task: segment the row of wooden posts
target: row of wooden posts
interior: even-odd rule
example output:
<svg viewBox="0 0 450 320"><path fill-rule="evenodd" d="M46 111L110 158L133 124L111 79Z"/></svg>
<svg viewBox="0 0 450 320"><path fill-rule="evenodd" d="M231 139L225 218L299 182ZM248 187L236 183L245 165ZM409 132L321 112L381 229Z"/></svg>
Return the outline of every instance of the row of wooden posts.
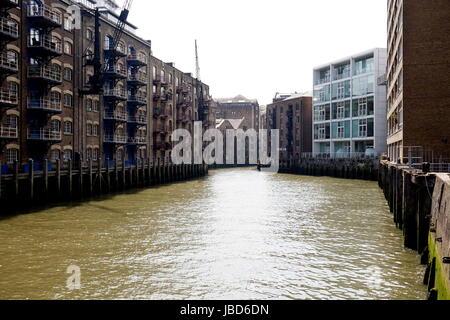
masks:
<svg viewBox="0 0 450 320"><path fill-rule="evenodd" d="M378 175L378 162L374 159L329 159L303 158L299 160L281 161L279 173L286 173L313 176L325 176L348 179L356 179L377 181Z"/></svg>
<svg viewBox="0 0 450 320"><path fill-rule="evenodd" d="M135 188L142 188L200 177L208 174L208 166L204 164L185 164L177 165L158 160L154 162L149 159L136 161L136 165L127 165L125 161L107 161L104 166L101 159L95 162L91 160L85 162L68 160L63 167L60 160L55 161L55 170L49 170L49 160L43 160L42 169L36 170L34 160L28 160L26 172L21 172L19 162L14 162L12 173L0 175L0 203L13 205L19 202L47 202L53 200L71 200Z"/></svg>

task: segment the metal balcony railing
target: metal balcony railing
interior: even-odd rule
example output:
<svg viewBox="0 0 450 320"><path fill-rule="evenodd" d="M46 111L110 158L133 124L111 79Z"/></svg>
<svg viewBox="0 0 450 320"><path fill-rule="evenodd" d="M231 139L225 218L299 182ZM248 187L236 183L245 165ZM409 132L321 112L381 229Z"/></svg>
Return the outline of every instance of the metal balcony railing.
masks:
<svg viewBox="0 0 450 320"><path fill-rule="evenodd" d="M48 6L41 4L33 4L28 6L27 18L40 18L46 21L56 25L61 25L62 23L62 15L59 13L53 10Z"/></svg>
<svg viewBox="0 0 450 320"><path fill-rule="evenodd" d="M125 90L126 89L115 88L113 89L104 89L104 94L103 92L104 97L109 97L125 99L127 98L127 94Z"/></svg>
<svg viewBox="0 0 450 320"><path fill-rule="evenodd" d="M147 142L147 137L143 136L137 136L133 137L129 137L128 142L134 144L146 144Z"/></svg>
<svg viewBox="0 0 450 320"><path fill-rule="evenodd" d="M116 111L112 112L106 112L104 118L107 119L112 120L127 121L128 117L128 116L127 112L119 111Z"/></svg>
<svg viewBox="0 0 450 320"><path fill-rule="evenodd" d="M109 143L126 144L128 140L127 136L123 135L119 135L115 134L111 135L112 134L106 134L104 137L104 141Z"/></svg>
<svg viewBox="0 0 450 320"><path fill-rule="evenodd" d="M128 122L142 124L147 124L147 117L143 115L139 115L141 116L131 116L128 118Z"/></svg>
<svg viewBox="0 0 450 320"><path fill-rule="evenodd" d="M62 82L62 76L61 71L51 66L50 66L31 65L33 66L29 66L28 71L28 77L31 78L35 78L48 80L54 82Z"/></svg>
<svg viewBox="0 0 450 320"><path fill-rule="evenodd" d="M42 128L40 129L32 129L28 130L28 139L30 140L51 141L61 141L62 139L62 133L61 131L57 131L50 129L46 128Z"/></svg>
<svg viewBox="0 0 450 320"><path fill-rule="evenodd" d="M109 75L115 75L123 78L127 78L127 72L126 68L123 67L113 66L111 67L110 67L106 70L106 74Z"/></svg>
<svg viewBox="0 0 450 320"><path fill-rule="evenodd" d="M146 75L140 74L130 74L128 77L128 81L134 83L134 82L138 82L144 84L148 81L147 80Z"/></svg>
<svg viewBox="0 0 450 320"><path fill-rule="evenodd" d="M147 96L144 94L130 94L128 98L129 103L130 102L133 102L145 104L147 103Z"/></svg>
<svg viewBox="0 0 450 320"><path fill-rule="evenodd" d="M113 46L109 40L106 40L104 44L104 50L108 52L114 52L116 55L121 56L126 56L126 53L125 48L120 46L120 45L115 48Z"/></svg>
<svg viewBox="0 0 450 320"><path fill-rule="evenodd" d="M17 92L9 90L0 90L0 104L15 105L19 104L18 103L18 96Z"/></svg>
<svg viewBox="0 0 450 320"><path fill-rule="evenodd" d="M147 57L141 54L128 54L127 59L129 63L133 63L137 64L146 65L147 63Z"/></svg>
<svg viewBox="0 0 450 320"><path fill-rule="evenodd" d="M55 112L62 112L62 101L60 100L51 99L47 98L41 98L33 99L29 98L28 101L28 109L33 110L39 110Z"/></svg>
<svg viewBox="0 0 450 320"><path fill-rule="evenodd" d="M39 49L43 51L48 52L54 53L60 55L62 54L62 42L50 36L45 35L43 36L35 37L29 36L28 39L28 47L31 49Z"/></svg>
<svg viewBox="0 0 450 320"><path fill-rule="evenodd" d="M0 18L0 34L1 34L8 37L13 39L17 39L18 37L18 27L16 23L15 22L5 18Z"/></svg>
<svg viewBox="0 0 450 320"><path fill-rule="evenodd" d="M18 138L18 128L0 126L0 138L5 139L14 139Z"/></svg>
<svg viewBox="0 0 450 320"><path fill-rule="evenodd" d="M15 58L11 56L9 56L7 52L2 52L0 55L0 68L4 69L8 69L12 71L17 72L18 70L18 60Z"/></svg>

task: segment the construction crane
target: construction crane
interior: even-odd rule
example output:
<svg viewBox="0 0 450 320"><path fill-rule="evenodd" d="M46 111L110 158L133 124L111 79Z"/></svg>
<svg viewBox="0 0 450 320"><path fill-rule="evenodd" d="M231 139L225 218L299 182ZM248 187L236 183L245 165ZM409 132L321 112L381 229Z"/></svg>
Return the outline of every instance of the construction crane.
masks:
<svg viewBox="0 0 450 320"><path fill-rule="evenodd" d="M195 40L195 54L196 76L196 90L197 94L198 108L199 120L203 121L206 120L205 108L204 103L204 99L203 86L201 82L200 75L200 67L199 60L198 47L197 40Z"/></svg>
<svg viewBox="0 0 450 320"><path fill-rule="evenodd" d="M94 67L94 74L90 79L89 83L90 87L88 90L81 90L81 94L100 94L102 93L105 81L104 73L108 70L110 64L116 64L118 57L117 50L123 34L133 0L125 0L118 20L115 26L115 31L108 51L109 53L105 58L104 64L102 64L101 47L100 18L100 13L99 8L96 8L94 13L95 19L94 51L94 55L92 59L87 62L86 65L90 65ZM83 55L86 57L89 48L88 47Z"/></svg>

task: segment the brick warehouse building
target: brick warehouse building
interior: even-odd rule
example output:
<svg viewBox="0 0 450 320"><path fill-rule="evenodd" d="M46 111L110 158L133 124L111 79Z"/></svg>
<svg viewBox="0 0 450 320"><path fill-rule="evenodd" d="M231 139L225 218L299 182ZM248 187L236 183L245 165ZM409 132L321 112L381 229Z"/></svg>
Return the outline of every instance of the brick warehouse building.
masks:
<svg viewBox="0 0 450 320"><path fill-rule="evenodd" d="M388 153L391 161L408 161L408 151L405 147L425 147L434 152L436 162L440 155L450 159L450 79L449 64L450 42L450 5L449 0L419 1L388 0L388 70L387 74L388 90L388 112L387 116L388 128Z"/></svg>
<svg viewBox="0 0 450 320"><path fill-rule="evenodd" d="M252 129L259 130L259 123L260 111L259 104L257 100L248 99L242 96L238 96L233 98L229 98L217 99L217 107L216 118L219 120L226 119L224 120L232 119L243 119L241 126L243 130Z"/></svg>
<svg viewBox="0 0 450 320"><path fill-rule="evenodd" d="M276 95L273 103L268 105L266 109L266 126L268 130L275 129L280 129L280 161L300 160L302 153L308 153L312 152L312 96L297 93L290 95Z"/></svg>
<svg viewBox="0 0 450 320"><path fill-rule="evenodd" d="M209 94L209 87L193 77L174 68L173 64L164 63L151 55L151 43L136 36L136 27L127 23L117 49L112 46L117 20L116 7L113 1L103 1L107 6L100 9L100 52L103 61L114 55L105 69L103 94L88 93L94 73L92 60L95 55L95 1L76 1L81 8L81 29L74 29L66 9L76 2L60 0L34 1L2 0L0 37L1 51L0 68L1 74L0 109L0 159L4 170L17 160L23 164L31 157L38 167L45 158L51 161L72 159L77 152L85 160L111 159L133 164L136 159L143 158L158 159L168 161L171 152L170 133L176 128L186 128L192 130L194 120L204 120L204 129L215 128L214 104Z"/></svg>

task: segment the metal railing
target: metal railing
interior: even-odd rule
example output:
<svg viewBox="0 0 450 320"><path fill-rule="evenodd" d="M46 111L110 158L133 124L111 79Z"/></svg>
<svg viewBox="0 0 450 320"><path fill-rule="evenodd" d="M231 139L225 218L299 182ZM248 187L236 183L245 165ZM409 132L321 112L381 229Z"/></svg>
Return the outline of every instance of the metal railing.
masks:
<svg viewBox="0 0 450 320"><path fill-rule="evenodd" d="M128 98L128 100L134 102L147 103L147 95L145 94L130 94Z"/></svg>
<svg viewBox="0 0 450 320"><path fill-rule="evenodd" d="M450 172L450 157L436 153L430 148L418 146L414 146L410 147L399 147L399 153L400 155L398 161L401 164L406 165L413 169L418 170L422 170L424 163L429 164L431 172Z"/></svg>
<svg viewBox="0 0 450 320"><path fill-rule="evenodd" d="M374 154L369 154L362 152L341 152L331 153L317 152L315 153L303 153L301 154L301 158L306 159L374 159L378 158L378 155Z"/></svg>
<svg viewBox="0 0 450 320"><path fill-rule="evenodd" d="M0 33L6 34L14 38L18 38L18 27L16 23L12 20L4 18L0 18Z"/></svg>
<svg viewBox="0 0 450 320"><path fill-rule="evenodd" d="M104 117L105 119L118 120L127 121L128 117L128 113L123 111L115 111L113 112L106 112Z"/></svg>
<svg viewBox="0 0 450 320"><path fill-rule="evenodd" d="M144 64L147 64L147 57L141 54L128 54L127 59L129 61L137 61Z"/></svg>
<svg viewBox="0 0 450 320"><path fill-rule="evenodd" d="M126 99L127 95L125 89L113 88L115 89L105 89L103 95L106 97L117 97L121 98Z"/></svg>
<svg viewBox="0 0 450 320"><path fill-rule="evenodd" d="M108 134L104 136L104 140L105 142L118 143L127 143L128 139L128 137L124 135L118 135L114 134L112 135Z"/></svg>
<svg viewBox="0 0 450 320"><path fill-rule="evenodd" d="M128 142L130 143L143 144L147 143L147 137L143 136L137 136L133 137L129 137Z"/></svg>
<svg viewBox="0 0 450 320"><path fill-rule="evenodd" d="M146 124L147 122L147 117L145 116L129 116L128 121L130 122L141 123Z"/></svg>
<svg viewBox="0 0 450 320"><path fill-rule="evenodd" d="M37 37L29 36L28 39L28 47L31 48L43 48L54 52L58 54L62 54L62 42L50 36L44 35L36 38Z"/></svg>
<svg viewBox="0 0 450 320"><path fill-rule="evenodd" d="M62 101L60 100L51 99L47 98L43 98L33 99L30 98L29 97L27 107L28 105L28 109L37 110L44 110L55 111L59 112L62 111Z"/></svg>
<svg viewBox="0 0 450 320"><path fill-rule="evenodd" d="M41 4L31 4L33 5L28 5L28 9L27 16L30 17L41 17L52 21L57 24L61 25L62 21L62 15L59 13L54 11L49 7L45 5Z"/></svg>
<svg viewBox="0 0 450 320"><path fill-rule="evenodd" d="M9 104L18 104L18 96L17 92L9 90L5 90L3 89L1 90L0 91L0 103Z"/></svg>
<svg viewBox="0 0 450 320"><path fill-rule="evenodd" d="M18 130L17 128L0 126L0 138L14 138L12 139L18 138Z"/></svg>
<svg viewBox="0 0 450 320"><path fill-rule="evenodd" d="M62 140L62 132L60 131L55 131L52 129L44 128L40 128L42 129L32 129L28 130L28 139L31 140L35 140L54 141L58 141Z"/></svg>
<svg viewBox="0 0 450 320"><path fill-rule="evenodd" d="M108 67L108 69L106 71L107 74L117 74L124 77L127 77L127 72L126 68L117 66L111 66L113 67Z"/></svg>
<svg viewBox="0 0 450 320"><path fill-rule="evenodd" d="M41 78L51 80L51 81L62 82L62 75L61 71L57 69L52 66L45 66L33 65L28 67L28 77L31 78Z"/></svg>
<svg viewBox="0 0 450 320"><path fill-rule="evenodd" d="M133 81L145 83L147 82L147 79L145 75L139 74L130 74L128 77L128 81Z"/></svg>
<svg viewBox="0 0 450 320"><path fill-rule="evenodd" d="M18 71L18 60L15 58L11 58L11 56L8 57L8 53L5 51L0 54L0 67L9 69L13 70Z"/></svg>

